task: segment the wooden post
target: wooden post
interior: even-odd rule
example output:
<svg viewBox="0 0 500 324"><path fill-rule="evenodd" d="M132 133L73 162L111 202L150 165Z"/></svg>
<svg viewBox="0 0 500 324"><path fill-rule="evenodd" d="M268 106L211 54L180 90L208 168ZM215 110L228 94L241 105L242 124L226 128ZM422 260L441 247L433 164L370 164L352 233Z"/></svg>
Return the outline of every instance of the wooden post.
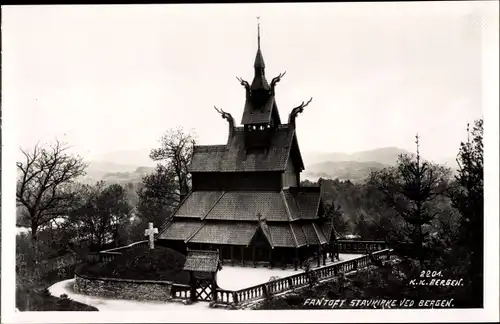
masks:
<svg viewBox="0 0 500 324"><path fill-rule="evenodd" d="M237 292L233 292L233 301L237 306L238 302L239 304Z"/></svg>
<svg viewBox="0 0 500 324"><path fill-rule="evenodd" d="M216 277L215 279L216 272L213 272L212 275L212 289L213 301L217 302L217 298L216 283Z"/></svg>
<svg viewBox="0 0 500 324"><path fill-rule="evenodd" d="M263 287L262 288L263 294L265 297L269 297L269 293L267 287L267 285L265 284L261 286Z"/></svg>
<svg viewBox="0 0 500 324"><path fill-rule="evenodd" d="M299 248L296 248L295 251L295 255L294 270L296 271L298 270L299 256L298 257Z"/></svg>
<svg viewBox="0 0 500 324"><path fill-rule="evenodd" d="M323 262L324 267L326 264L327 255L327 251L325 246L323 246L322 250Z"/></svg>
<svg viewBox="0 0 500 324"><path fill-rule="evenodd" d="M242 246L241 249L241 265L244 266L244 246Z"/></svg>
<svg viewBox="0 0 500 324"><path fill-rule="evenodd" d="M256 268L256 251L255 251L256 249L254 245L252 249L253 259L253 267Z"/></svg>
<svg viewBox="0 0 500 324"><path fill-rule="evenodd" d="M271 270L273 266L272 261L272 248L269 248L269 267Z"/></svg>
<svg viewBox="0 0 500 324"><path fill-rule="evenodd" d="M230 248L231 263L234 267L234 248L232 244L230 247Z"/></svg>
<svg viewBox="0 0 500 324"><path fill-rule="evenodd" d="M193 271L189 271L190 285L190 298L192 302L196 301L196 295L195 280L194 276Z"/></svg>
<svg viewBox="0 0 500 324"><path fill-rule="evenodd" d="M318 245L317 252L317 267L320 267L321 265L321 247L322 246Z"/></svg>

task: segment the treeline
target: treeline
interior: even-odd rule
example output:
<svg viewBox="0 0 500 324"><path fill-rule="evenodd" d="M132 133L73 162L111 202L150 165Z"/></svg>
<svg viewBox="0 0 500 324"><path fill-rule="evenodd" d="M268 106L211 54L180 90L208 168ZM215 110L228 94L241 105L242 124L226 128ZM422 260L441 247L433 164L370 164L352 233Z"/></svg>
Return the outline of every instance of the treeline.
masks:
<svg viewBox="0 0 500 324"><path fill-rule="evenodd" d="M476 120L472 128L467 125L467 141L460 143L457 158L458 173L452 176L451 170L442 166L425 161L420 158L418 137L416 137L416 155L401 155L396 166L372 172L363 184L354 184L349 181L343 181L323 179L319 181L327 207L327 216L335 218L339 234L358 234L363 239L387 240L391 244L402 261L398 264L357 279L357 286L347 287L365 298L386 297L397 298L418 298L455 297L455 307L483 307L484 215L483 146L483 120ZM421 272L427 270L442 270L447 279L463 279L464 286L458 287L433 288L425 286L415 288L408 285L409 279L418 279ZM365 285L371 289L359 289ZM303 185L314 185L310 181Z"/></svg>
<svg viewBox="0 0 500 324"><path fill-rule="evenodd" d="M336 217L336 231L342 236L352 235L359 236L365 240L389 240L392 234L393 223L397 217L397 212L387 202L387 198L379 186L385 180L380 178L387 171L393 172L396 168L391 168L383 170L372 172L369 178L362 182L354 183L349 180L329 179L320 179L315 182L307 180L301 182L301 186L320 186L323 200L326 206L327 214L335 209ZM442 195L438 195L429 203L432 209L438 212L428 228L435 236L441 231L456 230L458 222L459 212L452 204L452 198L445 193L450 193L453 188L457 186L457 182L452 175L451 171L437 165L431 167L445 172Z"/></svg>
<svg viewBox="0 0 500 324"><path fill-rule="evenodd" d="M464 276L471 283L467 296L482 304L483 216L483 120L478 120L468 132L468 139L460 144L457 157L458 173L453 175L449 169L421 159L417 136L415 154L401 156L396 166L373 172L363 183L356 184L349 181L321 179L316 183L304 180L302 185L320 185L327 215L335 221L335 229L342 236L353 234L367 240L385 240L393 243L399 254L413 264L413 269L437 268L450 269ZM153 173L145 175L140 186L99 183L87 186L79 182L87 167L82 158L69 153L67 145L58 142L47 148L36 146L32 151L23 151L25 159L17 163L19 173L16 195L19 213L18 223L24 224L31 229L31 233L17 238L17 274L35 272L40 261L72 253L85 253L122 245L145 239L144 230L150 221L158 228L168 219L179 202L181 195L189 191L191 179L187 171L196 137L179 128L164 133L160 147L151 150L150 157L158 163Z"/></svg>
<svg viewBox="0 0 500 324"><path fill-rule="evenodd" d="M110 184L100 181L90 185L82 182L88 164L80 157L70 153L67 143L56 142L47 147L37 145L31 150L22 150L24 160L17 162L18 176L16 196L17 204L17 224L30 228L28 233L17 236L16 244L17 260L16 267L19 281L23 282L36 280L44 270L42 265L48 260L56 260L68 255L81 255L127 244L145 239L144 232L148 222L153 222L157 228L167 219L179 202L180 194L189 190L190 180L187 169L195 137L179 128L168 131L161 139L160 147L151 150L150 157L158 163L153 173L144 176L141 184Z"/></svg>

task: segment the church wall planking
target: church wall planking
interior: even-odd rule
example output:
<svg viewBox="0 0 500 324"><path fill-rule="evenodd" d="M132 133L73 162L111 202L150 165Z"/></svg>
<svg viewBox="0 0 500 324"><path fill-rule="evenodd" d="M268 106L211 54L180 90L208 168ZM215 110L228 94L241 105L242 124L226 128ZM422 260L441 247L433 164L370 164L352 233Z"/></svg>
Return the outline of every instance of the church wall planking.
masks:
<svg viewBox="0 0 500 324"><path fill-rule="evenodd" d="M260 191L265 190L279 191L281 188L281 172L245 172L224 173L193 173L192 176L193 190L224 190L228 191L233 190L256 190Z"/></svg>

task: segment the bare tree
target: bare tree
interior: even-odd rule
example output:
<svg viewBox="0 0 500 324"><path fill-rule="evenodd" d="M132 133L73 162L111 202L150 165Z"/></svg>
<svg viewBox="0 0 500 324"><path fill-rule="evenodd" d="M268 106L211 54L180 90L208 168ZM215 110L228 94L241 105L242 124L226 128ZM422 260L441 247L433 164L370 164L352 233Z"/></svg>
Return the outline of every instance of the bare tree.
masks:
<svg viewBox="0 0 500 324"><path fill-rule="evenodd" d="M67 144L57 141L48 148L40 147L37 143L31 152L20 149L25 158L24 162L17 162L17 167L20 173L17 183L16 198L17 204L23 207L25 212L23 216L27 217L31 228L31 237L36 249L37 233L39 228L47 225L54 219L67 216L69 210L71 209L74 197L74 193L71 189L71 184L79 177L85 174L85 170L87 166L83 161L81 157L71 155L67 152L68 148Z"/></svg>
<svg viewBox="0 0 500 324"><path fill-rule="evenodd" d="M168 131L163 135L160 141L161 143L161 147L156 149L152 149L149 157L155 161L163 161L166 165L166 167L172 170L178 183L179 195L186 194L189 190L190 177L188 171L188 166L191 160L193 147L196 142L196 138L194 134L186 133L181 127Z"/></svg>

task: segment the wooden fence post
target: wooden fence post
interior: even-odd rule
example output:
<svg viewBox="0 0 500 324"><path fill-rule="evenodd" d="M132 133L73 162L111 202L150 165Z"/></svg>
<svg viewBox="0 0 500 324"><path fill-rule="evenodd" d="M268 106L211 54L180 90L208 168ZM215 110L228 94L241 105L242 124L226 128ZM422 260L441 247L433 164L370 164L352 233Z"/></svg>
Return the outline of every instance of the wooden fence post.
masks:
<svg viewBox="0 0 500 324"><path fill-rule="evenodd" d="M238 302L239 304L237 292L233 292L233 301L237 306Z"/></svg>

